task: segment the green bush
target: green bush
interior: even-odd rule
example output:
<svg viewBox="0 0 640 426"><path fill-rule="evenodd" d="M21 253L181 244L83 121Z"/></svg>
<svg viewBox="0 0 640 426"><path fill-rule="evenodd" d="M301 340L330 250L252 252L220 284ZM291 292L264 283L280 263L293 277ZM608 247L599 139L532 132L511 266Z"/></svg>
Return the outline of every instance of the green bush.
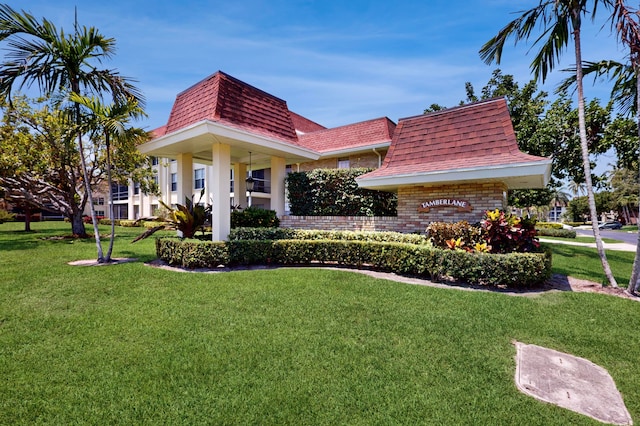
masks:
<svg viewBox="0 0 640 426"><path fill-rule="evenodd" d="M288 191L291 215L304 216L395 216L397 212L397 195L393 193L364 189L359 187L355 179L359 176L374 169L352 168L350 169L317 169L307 172L296 172L288 174L286 180Z"/></svg>
<svg viewBox="0 0 640 426"><path fill-rule="evenodd" d="M0 209L0 224L4 223L5 222L10 222L15 220L15 214L11 213L6 210L2 209Z"/></svg>
<svg viewBox="0 0 640 426"><path fill-rule="evenodd" d="M516 287L530 287L544 283L551 273L551 251L543 253L519 253L499 254L473 253L435 248L429 244L416 244L355 240L332 240L326 239L304 240L295 239L267 240L239 240L224 242L181 241L175 238L156 239L156 249L158 256L169 264L190 268L204 267L213 268L223 265L277 264L286 265L307 265L315 262L356 267L368 267L383 271L409 275L429 277L434 280L449 279L459 280L473 284Z"/></svg>
<svg viewBox="0 0 640 426"><path fill-rule="evenodd" d="M574 230L565 229L543 228L537 228L537 236L545 236L565 238L576 238L576 231Z"/></svg>
<svg viewBox="0 0 640 426"><path fill-rule="evenodd" d="M392 242L408 243L415 244L430 244L429 240L425 236L416 234L407 234L395 232L342 231L310 230L297 230L285 228L236 228L231 230L229 236L229 240L274 240L287 239L316 240L321 239L338 240Z"/></svg>
<svg viewBox="0 0 640 426"><path fill-rule="evenodd" d="M120 221L119 219L119 226L126 227L137 227L142 226L140 221L134 220L121 219Z"/></svg>
<svg viewBox="0 0 640 426"><path fill-rule="evenodd" d="M279 220L275 211L251 207L249 207L243 210L236 210L231 213L231 228L248 227L261 228L259 227L271 228L279 226Z"/></svg>
<svg viewBox="0 0 640 426"><path fill-rule="evenodd" d="M168 223L163 221L144 221L143 223L142 221L142 226L146 229L151 229L159 226L168 225Z"/></svg>
<svg viewBox="0 0 640 426"><path fill-rule="evenodd" d="M466 220L454 223L442 222L432 222L426 229L426 236L430 239L434 246L444 248L448 247L446 241L452 239L456 240L461 238L467 246L472 247L476 244L484 241L482 235L482 228L478 225L470 225Z"/></svg>
<svg viewBox="0 0 640 426"><path fill-rule="evenodd" d="M226 265L230 263L228 251L225 242L212 242L214 241L201 242L197 240L190 240L186 241L175 238L158 238L156 241L156 252L159 258L171 265L193 269L194 268L215 268L221 265Z"/></svg>
<svg viewBox="0 0 640 426"><path fill-rule="evenodd" d="M583 222L565 222L566 225L573 227L575 227L587 225L591 225L591 223Z"/></svg>
<svg viewBox="0 0 640 426"><path fill-rule="evenodd" d="M295 230L288 228L284 228L264 227L260 228L244 227L231 228L228 238L230 241L243 240L274 240L295 238L296 234Z"/></svg>
<svg viewBox="0 0 640 426"><path fill-rule="evenodd" d="M563 229L563 226L561 223L553 222L539 222L539 220L536 224L536 229L543 228Z"/></svg>

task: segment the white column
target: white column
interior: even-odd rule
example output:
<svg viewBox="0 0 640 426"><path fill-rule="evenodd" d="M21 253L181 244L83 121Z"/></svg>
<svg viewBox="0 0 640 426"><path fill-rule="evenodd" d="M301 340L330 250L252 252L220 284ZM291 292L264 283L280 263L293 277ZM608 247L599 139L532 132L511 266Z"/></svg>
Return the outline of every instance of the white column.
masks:
<svg viewBox="0 0 640 426"><path fill-rule="evenodd" d="M185 204L185 197L192 199L193 195L193 160L191 153L183 153L177 155L177 176L178 180L177 197L177 203L183 205ZM170 183L170 175L169 177L169 185Z"/></svg>
<svg viewBox="0 0 640 426"><path fill-rule="evenodd" d="M286 165L285 159L281 157L271 156L271 209L275 211L278 217L285 215L285 187Z"/></svg>
<svg viewBox="0 0 640 426"><path fill-rule="evenodd" d="M140 195L134 195L134 185L133 181L129 181L128 192L129 195L128 200L128 211L127 215L128 219L132 219L135 220L134 213L134 204L135 202L139 202L140 198Z"/></svg>
<svg viewBox="0 0 640 426"><path fill-rule="evenodd" d="M234 163L234 186L235 204L240 205L243 209L247 207L246 182L247 172L247 165L244 163Z"/></svg>
<svg viewBox="0 0 640 426"><path fill-rule="evenodd" d="M227 239L230 231L230 189L229 180L231 167L230 146L215 141L212 145L212 167L213 169L211 186L213 194L212 199L212 241L223 241Z"/></svg>

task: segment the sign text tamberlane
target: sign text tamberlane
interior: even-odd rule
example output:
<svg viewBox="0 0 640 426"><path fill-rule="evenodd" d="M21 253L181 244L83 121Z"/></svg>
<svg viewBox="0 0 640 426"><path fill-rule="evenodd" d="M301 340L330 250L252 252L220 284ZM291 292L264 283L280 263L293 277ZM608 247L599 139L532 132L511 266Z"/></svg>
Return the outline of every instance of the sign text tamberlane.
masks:
<svg viewBox="0 0 640 426"><path fill-rule="evenodd" d="M446 207L456 207L460 211L471 212L472 208L468 201L460 199L444 198L434 199L428 200L420 204L418 208L418 212L429 212L429 210L433 208Z"/></svg>

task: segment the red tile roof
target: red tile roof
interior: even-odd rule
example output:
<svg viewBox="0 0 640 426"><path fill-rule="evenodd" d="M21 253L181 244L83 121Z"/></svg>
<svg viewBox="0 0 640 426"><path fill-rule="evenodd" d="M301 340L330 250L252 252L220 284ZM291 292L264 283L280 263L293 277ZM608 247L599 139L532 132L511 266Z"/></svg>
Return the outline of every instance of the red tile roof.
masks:
<svg viewBox="0 0 640 426"><path fill-rule="evenodd" d="M543 161L548 159L523 153L519 150L505 99L499 98L457 107L419 116L401 119L395 131L392 143L381 168L362 176L363 179L460 169L477 168Z"/></svg>
<svg viewBox="0 0 640 426"><path fill-rule="evenodd" d="M209 120L240 129L290 142L297 143L297 135L286 102L280 99L219 71L177 95L166 128L166 133L170 133L188 126L205 120Z"/></svg>
<svg viewBox="0 0 640 426"><path fill-rule="evenodd" d="M320 130L326 129L327 128L315 122L292 111L289 111L292 121L296 130L302 133L308 133Z"/></svg>
<svg viewBox="0 0 640 426"><path fill-rule="evenodd" d="M314 150L321 153L378 144L391 142L396 123L385 117L375 119L347 125L335 128L321 130L299 135L299 141L300 145Z"/></svg>

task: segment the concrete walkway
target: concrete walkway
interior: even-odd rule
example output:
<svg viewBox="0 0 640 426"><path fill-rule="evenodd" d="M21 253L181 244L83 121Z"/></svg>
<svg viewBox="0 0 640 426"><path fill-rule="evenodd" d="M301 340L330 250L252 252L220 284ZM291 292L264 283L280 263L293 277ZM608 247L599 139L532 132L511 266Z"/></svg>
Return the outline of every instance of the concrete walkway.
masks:
<svg viewBox="0 0 640 426"><path fill-rule="evenodd" d="M603 244L605 249L608 250L636 252L636 246L632 244L626 243L608 243L604 242ZM543 238L545 237L540 237L538 241L542 242L556 244L561 244L577 246L582 246L586 247L597 248L595 243L586 243L571 241L571 239L567 239L567 241L554 240L548 239Z"/></svg>

